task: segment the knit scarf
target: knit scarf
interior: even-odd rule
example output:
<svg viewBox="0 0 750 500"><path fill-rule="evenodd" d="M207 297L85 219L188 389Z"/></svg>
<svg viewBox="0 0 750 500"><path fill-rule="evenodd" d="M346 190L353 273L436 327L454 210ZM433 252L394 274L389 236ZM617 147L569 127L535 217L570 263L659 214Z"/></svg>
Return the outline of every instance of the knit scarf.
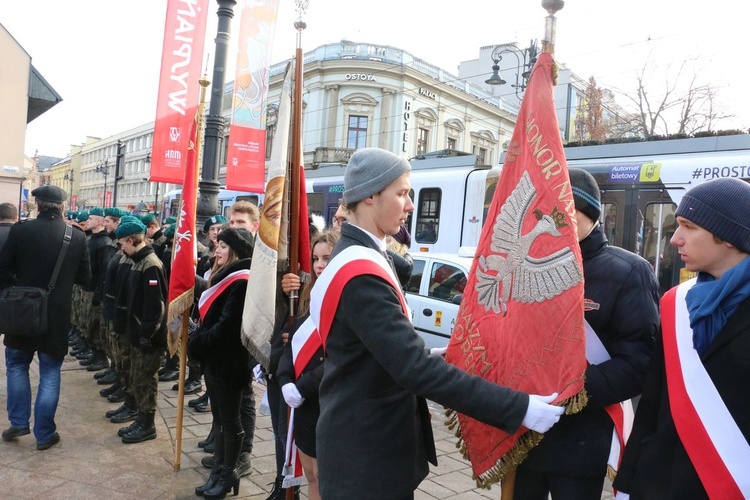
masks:
<svg viewBox="0 0 750 500"><path fill-rule="evenodd" d="M699 272L696 284L687 292L686 299L689 312L690 324L693 331L693 345L700 356L705 352L717 334L725 325L728 319L742 302L750 296L750 256L729 270L718 280L706 273Z"/></svg>

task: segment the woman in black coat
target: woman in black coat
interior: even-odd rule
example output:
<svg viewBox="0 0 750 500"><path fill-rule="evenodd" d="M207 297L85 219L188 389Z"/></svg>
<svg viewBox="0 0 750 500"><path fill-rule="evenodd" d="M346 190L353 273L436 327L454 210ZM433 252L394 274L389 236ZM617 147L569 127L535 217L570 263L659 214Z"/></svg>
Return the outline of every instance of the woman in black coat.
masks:
<svg viewBox="0 0 750 500"><path fill-rule="evenodd" d="M239 486L237 467L244 435L240 418L242 389L249 383L255 361L241 343L241 325L247 282L254 243L254 237L246 229L226 228L218 236L214 265L211 273L210 288L202 294L199 303L201 322L197 330L190 337L188 347L190 356L201 362L204 373L215 425L218 425L215 440L214 466L207 482L196 489L196 495L208 498L224 498L231 488L237 494Z"/></svg>
<svg viewBox="0 0 750 500"><path fill-rule="evenodd" d="M317 278L324 270L339 236L339 232L327 231L314 237L311 243L313 273L311 279L306 285L300 297L300 305L294 328L286 342L277 373L278 381L287 404L295 408L294 421L294 432L295 440L300 456L300 460L308 482L308 500L320 500L317 479L316 440L316 428L320 410L318 395L318 388L322 379L324 368L324 353L322 347L320 347L297 378L295 374L291 340L299 327L309 316L310 292ZM299 288L297 275L286 275L281 285L286 293Z"/></svg>

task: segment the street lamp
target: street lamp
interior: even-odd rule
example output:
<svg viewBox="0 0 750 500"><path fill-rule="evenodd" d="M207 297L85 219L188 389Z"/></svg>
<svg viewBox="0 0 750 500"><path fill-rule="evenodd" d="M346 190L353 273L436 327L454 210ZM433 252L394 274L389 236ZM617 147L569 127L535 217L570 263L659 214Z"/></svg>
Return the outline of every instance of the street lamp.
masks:
<svg viewBox="0 0 750 500"><path fill-rule="evenodd" d="M493 85L503 85L507 82L501 78L499 74L500 68L499 64L505 53L512 53L516 58L518 64L516 68L516 78L515 83L511 85L515 90L516 95L519 100L522 99L522 94L528 84L533 66L537 59L538 51L537 40L531 40L529 47L522 49L517 48L515 44L509 45L500 45L495 47L491 55L493 63L492 68L493 72L491 77L485 81L486 84Z"/></svg>
<svg viewBox="0 0 750 500"><path fill-rule="evenodd" d="M73 189L73 184L74 180L73 176L74 172L72 168L64 174L64 178L62 179L69 181L70 183L69 198L70 196L70 206L71 210L73 209L72 205Z"/></svg>
<svg viewBox="0 0 750 500"><path fill-rule="evenodd" d="M159 206L158 203L159 193L159 189L160 183L157 181L155 182L156 186L155 192L154 213L156 215L158 215L159 211L158 210ZM151 162L151 150L149 150L145 159L145 162L150 164ZM149 179L147 178L142 179L148 181ZM150 167L149 170L150 172Z"/></svg>
<svg viewBox="0 0 750 500"><path fill-rule="evenodd" d="M99 173L102 173L104 176L104 186L102 198L102 205L106 208L107 185L108 171L109 166L108 163L108 158L99 162L96 166L94 170Z"/></svg>

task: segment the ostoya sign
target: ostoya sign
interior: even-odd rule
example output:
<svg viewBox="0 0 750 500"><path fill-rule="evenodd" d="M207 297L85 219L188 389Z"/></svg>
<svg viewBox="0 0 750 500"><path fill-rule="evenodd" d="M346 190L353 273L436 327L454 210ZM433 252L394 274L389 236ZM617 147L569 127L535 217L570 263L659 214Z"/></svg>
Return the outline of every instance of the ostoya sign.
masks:
<svg viewBox="0 0 750 500"><path fill-rule="evenodd" d="M375 81L376 81L375 77L371 74L353 73L347 73L344 77L348 80Z"/></svg>

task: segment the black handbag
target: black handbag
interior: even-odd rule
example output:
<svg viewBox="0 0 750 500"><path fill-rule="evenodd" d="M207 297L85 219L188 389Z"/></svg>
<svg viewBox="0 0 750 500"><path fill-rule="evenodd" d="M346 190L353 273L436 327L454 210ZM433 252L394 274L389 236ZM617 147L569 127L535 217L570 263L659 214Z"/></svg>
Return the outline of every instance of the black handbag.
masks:
<svg viewBox="0 0 750 500"><path fill-rule="evenodd" d="M60 269L72 237L72 230L71 226L66 226L61 249L47 289L35 287L25 287L13 286L0 290L0 317L3 323L0 327L1 331L7 335L29 338L44 336L48 329L48 298L55 286Z"/></svg>

